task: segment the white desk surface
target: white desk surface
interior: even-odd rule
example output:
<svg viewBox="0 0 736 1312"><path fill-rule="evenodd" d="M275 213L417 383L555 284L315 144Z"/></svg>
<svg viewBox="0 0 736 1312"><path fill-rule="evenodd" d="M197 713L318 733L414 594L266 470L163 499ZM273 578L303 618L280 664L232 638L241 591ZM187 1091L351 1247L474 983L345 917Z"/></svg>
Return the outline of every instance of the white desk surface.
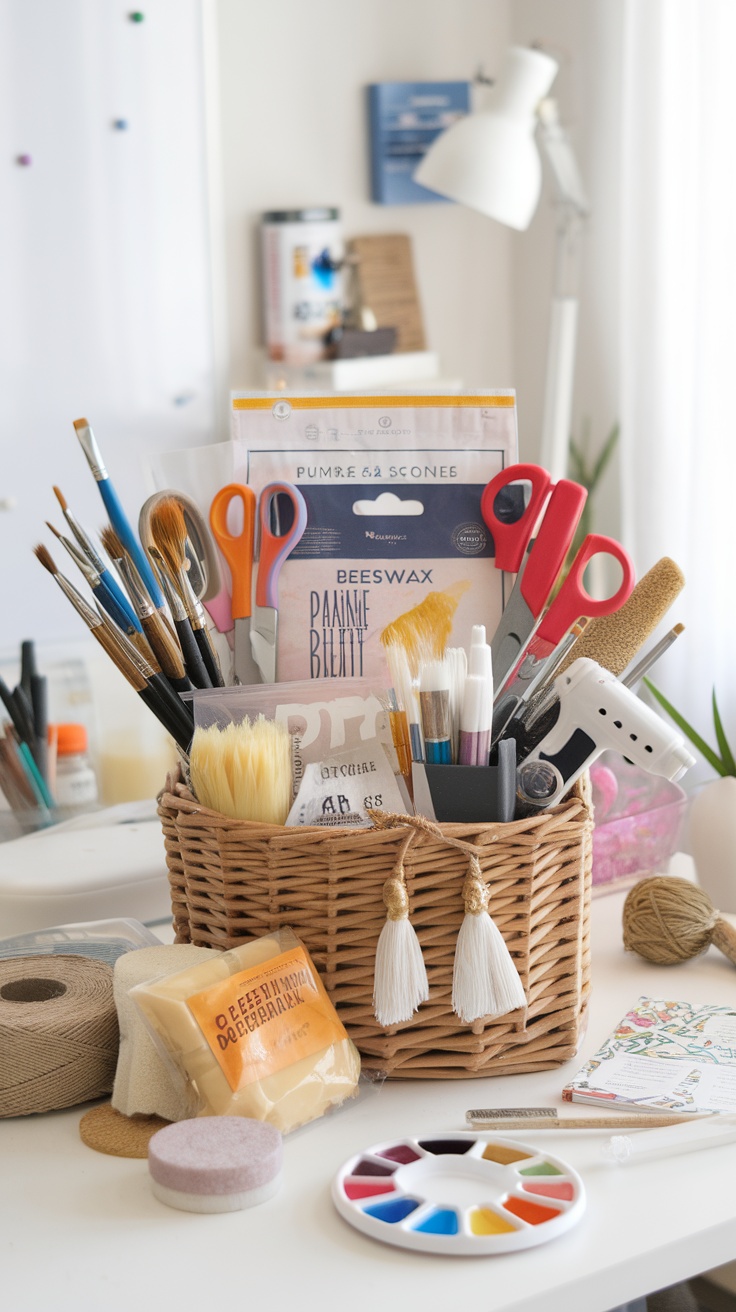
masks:
<svg viewBox="0 0 736 1312"><path fill-rule="evenodd" d="M554 1071L499 1079L391 1082L285 1139L284 1181L279 1195L260 1207L221 1216L190 1214L168 1209L151 1195L145 1161L100 1156L78 1138L79 1109L0 1122L0 1287L7 1312L129 1312L133 1308L196 1312L223 1307L378 1310L420 1307L422 1312L444 1312L456 1306L481 1312L599 1312L736 1258L736 1144L616 1168L600 1164L601 1131L528 1131L516 1136L566 1158L584 1177L589 1204L580 1224L557 1240L520 1254L474 1258L449 1258L412 1253L377 1243L350 1227L335 1211L329 1194L333 1175L346 1158L386 1138L463 1128L469 1106L558 1105L561 1086L604 1039L639 994L736 1005L736 970L715 950L681 967L657 968L623 952L621 930L622 893L593 900L593 987L588 1030L577 1058ZM562 1114L582 1110L567 1104Z"/></svg>

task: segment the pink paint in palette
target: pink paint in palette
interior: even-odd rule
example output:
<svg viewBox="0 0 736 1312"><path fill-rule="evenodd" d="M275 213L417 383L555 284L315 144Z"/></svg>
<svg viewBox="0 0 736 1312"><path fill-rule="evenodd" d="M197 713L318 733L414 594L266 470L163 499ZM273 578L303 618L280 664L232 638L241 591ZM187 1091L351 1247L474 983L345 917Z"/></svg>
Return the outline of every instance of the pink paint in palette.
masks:
<svg viewBox="0 0 736 1312"><path fill-rule="evenodd" d="M332 1194L337 1211L353 1226L381 1242L419 1251L456 1255L480 1255L518 1251L552 1240L567 1231L580 1219L586 1206L583 1183L574 1169L556 1157L507 1138L491 1138L460 1132L387 1142L374 1146L345 1163L333 1181Z"/></svg>

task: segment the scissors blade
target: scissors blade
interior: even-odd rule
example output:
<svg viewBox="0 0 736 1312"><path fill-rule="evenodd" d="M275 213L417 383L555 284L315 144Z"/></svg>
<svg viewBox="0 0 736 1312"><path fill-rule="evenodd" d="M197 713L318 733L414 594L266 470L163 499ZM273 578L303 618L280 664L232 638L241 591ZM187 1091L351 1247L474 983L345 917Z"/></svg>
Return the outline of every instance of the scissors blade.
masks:
<svg viewBox="0 0 736 1312"><path fill-rule="evenodd" d="M252 652L260 672L262 682L272 684L276 682L276 670L278 627L278 610L274 607L255 605L250 634Z"/></svg>
<svg viewBox="0 0 736 1312"><path fill-rule="evenodd" d="M502 684L528 642L538 621L524 597L521 586L524 570L529 557L526 556L518 573L510 596L492 639L492 664L494 687L499 688Z"/></svg>
<svg viewBox="0 0 736 1312"><path fill-rule="evenodd" d="M252 645L252 623L251 616L236 618L234 626L234 638L235 642L233 664L235 679L240 684L248 684L259 683L262 677L260 668L254 657Z"/></svg>

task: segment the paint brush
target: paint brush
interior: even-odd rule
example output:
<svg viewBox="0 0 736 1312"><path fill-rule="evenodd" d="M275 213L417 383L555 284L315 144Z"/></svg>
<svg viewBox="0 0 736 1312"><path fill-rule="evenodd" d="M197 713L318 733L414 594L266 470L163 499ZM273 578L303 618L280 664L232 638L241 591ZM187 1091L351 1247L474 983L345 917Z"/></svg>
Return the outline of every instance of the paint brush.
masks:
<svg viewBox="0 0 736 1312"><path fill-rule="evenodd" d="M622 679L625 686L632 688L646 675L651 668L674 643L684 630L685 626L679 622L656 644L646 652L629 673L625 674Z"/></svg>
<svg viewBox="0 0 736 1312"><path fill-rule="evenodd" d="M441 764L448 765L452 763L449 676L445 660L432 660L423 663L420 673L419 688L419 698L426 759L427 764Z"/></svg>
<svg viewBox="0 0 736 1312"><path fill-rule="evenodd" d="M171 615L182 655L187 676L195 688L212 688L212 682L205 666L183 603L170 576L165 561L154 545L148 551L156 567Z"/></svg>
<svg viewBox="0 0 736 1312"><path fill-rule="evenodd" d="M121 652L135 667L139 675L144 678L153 698L160 702L161 710L165 712L170 729L177 742L186 737L190 739L193 729L193 706L191 702L183 702L173 689L159 667L145 658L135 644L117 629L106 614L100 610L99 616L114 638Z"/></svg>
<svg viewBox="0 0 736 1312"><path fill-rule="evenodd" d="M101 537L104 548L119 570L132 604L148 640L150 647L172 687L178 692L186 692L192 689L191 681L187 678L180 648L164 617L164 613L157 610L149 598L139 574L131 557L125 550L115 530L109 525L101 530Z"/></svg>
<svg viewBox="0 0 736 1312"><path fill-rule="evenodd" d="M81 572L99 604L103 607L117 626L133 638L136 634L141 635L143 631L140 623L126 599L122 605L118 600L120 588L110 589L109 582L113 577L108 569L101 571L75 543L58 531L52 523L46 520L46 525L52 533L62 544Z"/></svg>
<svg viewBox="0 0 736 1312"><path fill-rule="evenodd" d="M73 421L76 434L97 485L110 522L115 529L125 547L130 552L152 600L158 609L164 604L160 589L151 567L132 528L129 523L107 471L89 421L84 418Z"/></svg>
<svg viewBox="0 0 736 1312"><path fill-rule="evenodd" d="M688 1121L709 1119L713 1113L689 1113L685 1115L648 1113L631 1113L627 1115L598 1115L561 1117L555 1107L497 1108L475 1109L466 1111L466 1122L475 1129L503 1131L507 1130L546 1129L591 1129L604 1130L622 1128L648 1128L670 1126Z"/></svg>
<svg viewBox="0 0 736 1312"><path fill-rule="evenodd" d="M87 626L95 640L100 644L126 679L171 735L183 752L187 752L191 734L191 724L185 734L179 715L174 715L168 703L162 697L158 689L150 687L146 678L139 670L136 662L124 648L120 640L123 635L113 632L110 621L104 622L101 616L91 608L65 576L59 572L48 550L40 544L33 549L37 559L54 578L60 588Z"/></svg>
<svg viewBox="0 0 736 1312"><path fill-rule="evenodd" d="M209 637L204 609L192 589L187 573L187 530L184 516L181 506L174 496L163 500L153 508L150 521L151 536L182 601L204 664L213 686L222 687L224 683L217 658Z"/></svg>
<svg viewBox="0 0 736 1312"><path fill-rule="evenodd" d="M91 537L75 517L59 487L54 485L53 490L68 525L82 555L100 576L101 584L114 599L121 611L126 613L130 624L136 627L136 618L128 601L118 583L100 555ZM68 540L64 538L47 522L48 526L63 543L79 565L78 557L73 555L68 544Z"/></svg>

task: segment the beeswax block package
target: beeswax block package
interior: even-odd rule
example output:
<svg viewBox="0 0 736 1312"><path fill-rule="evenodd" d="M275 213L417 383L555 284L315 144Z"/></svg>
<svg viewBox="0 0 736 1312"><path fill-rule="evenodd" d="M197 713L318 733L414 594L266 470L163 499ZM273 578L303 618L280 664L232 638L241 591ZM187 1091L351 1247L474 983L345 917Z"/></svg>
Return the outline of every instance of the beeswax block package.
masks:
<svg viewBox="0 0 736 1312"><path fill-rule="evenodd" d="M282 567L279 585L278 680L383 678L385 670L381 631L432 595L451 597L454 610L450 645L468 647L472 625L484 623L490 636L501 616L508 579L494 567L495 547L479 509L483 489L493 476L518 459L515 396L512 391L468 395L426 396L292 396L239 393L232 396L231 432L235 473L259 494L271 481L284 480L301 491L307 507L307 528Z"/></svg>

